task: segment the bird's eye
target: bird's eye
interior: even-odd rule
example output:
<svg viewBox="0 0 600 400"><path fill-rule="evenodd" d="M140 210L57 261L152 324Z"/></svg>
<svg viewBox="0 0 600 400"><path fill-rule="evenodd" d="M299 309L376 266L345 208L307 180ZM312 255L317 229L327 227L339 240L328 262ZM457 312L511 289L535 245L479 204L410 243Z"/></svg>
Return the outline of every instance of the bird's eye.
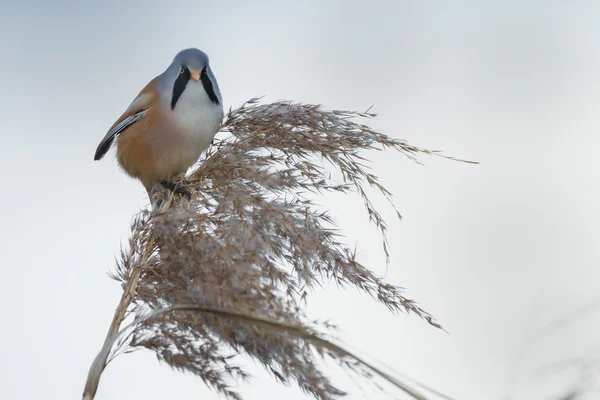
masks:
<svg viewBox="0 0 600 400"><path fill-rule="evenodd" d="M185 68L183 67L181 67L180 72L180 74L183 74L185 72Z"/></svg>

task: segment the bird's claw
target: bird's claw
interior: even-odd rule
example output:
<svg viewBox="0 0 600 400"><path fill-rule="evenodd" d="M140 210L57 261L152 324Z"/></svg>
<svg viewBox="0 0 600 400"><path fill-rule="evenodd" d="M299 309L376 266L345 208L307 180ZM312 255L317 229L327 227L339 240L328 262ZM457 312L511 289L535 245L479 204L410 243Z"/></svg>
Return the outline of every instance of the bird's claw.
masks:
<svg viewBox="0 0 600 400"><path fill-rule="evenodd" d="M175 194L183 196L187 198L187 199L191 199L191 193L189 190L182 186L178 183L163 181L164 182L160 182L162 186L169 190Z"/></svg>

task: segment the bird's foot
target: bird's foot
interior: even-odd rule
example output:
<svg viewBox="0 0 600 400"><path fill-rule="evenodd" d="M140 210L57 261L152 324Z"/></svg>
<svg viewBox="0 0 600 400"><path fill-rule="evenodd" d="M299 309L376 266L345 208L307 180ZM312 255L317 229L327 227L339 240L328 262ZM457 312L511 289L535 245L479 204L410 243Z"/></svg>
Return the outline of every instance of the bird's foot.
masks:
<svg viewBox="0 0 600 400"><path fill-rule="evenodd" d="M185 187L181 186L181 183L177 183L165 181L161 181L160 184L167 189L176 194L186 197L187 199L191 199L191 192L187 189Z"/></svg>

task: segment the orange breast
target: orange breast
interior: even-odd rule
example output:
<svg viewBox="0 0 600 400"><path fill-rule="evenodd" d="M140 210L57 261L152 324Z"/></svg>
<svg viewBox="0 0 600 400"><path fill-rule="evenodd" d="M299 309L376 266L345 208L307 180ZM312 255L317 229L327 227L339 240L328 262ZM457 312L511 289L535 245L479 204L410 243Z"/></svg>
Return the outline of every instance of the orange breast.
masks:
<svg viewBox="0 0 600 400"><path fill-rule="evenodd" d="M148 190L157 179L156 174L157 153L153 151L149 137L158 127L157 121L159 120L155 108L152 108L148 114L141 120L126 129L117 139L117 156L119 163L125 172L131 176L140 179Z"/></svg>

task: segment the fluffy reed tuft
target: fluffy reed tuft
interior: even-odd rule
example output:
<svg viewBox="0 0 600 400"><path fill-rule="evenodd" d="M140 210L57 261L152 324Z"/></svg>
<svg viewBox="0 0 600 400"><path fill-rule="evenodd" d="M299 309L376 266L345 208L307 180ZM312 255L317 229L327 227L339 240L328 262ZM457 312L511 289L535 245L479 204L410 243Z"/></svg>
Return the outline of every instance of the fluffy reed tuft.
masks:
<svg viewBox="0 0 600 400"><path fill-rule="evenodd" d="M230 133L227 138L216 141L207 153L207 159L180 184L193 194L190 199L178 199L159 191L153 194L153 209L140 212L134 220L128 249L123 251L114 278L121 282L124 292L103 348L91 368L83 399L93 399L100 376L108 360L124 351L142 348L155 352L160 360L179 370L191 372L228 399L242 399L231 383L250 374L236 363L236 355L244 353L259 361L280 382L297 384L302 390L318 399L327 400L338 398L345 393L331 382L317 363L321 357L331 358L344 367L368 376L374 373L383 377L414 398L425 398L413 389L334 344L321 333L332 329L332 325L309 320L303 312L302 302L315 286L325 281L354 286L376 299L394 312L407 312L419 316L435 327L440 327L434 318L394 286L384 282L358 261L353 252L345 245L329 214L318 210L311 194L332 191L358 194L363 199L369 219L381 232L387 256L386 223L374 206L365 189L370 185L391 201L392 196L378 181L359 153L370 149L395 149L414 161L419 153L438 154L389 137L355 121L375 114L324 110L320 106L285 102L262 104L254 98L227 115L222 130ZM128 328L119 331L121 323L131 313L137 317ZM329 178L331 166L342 174L342 182L336 182Z"/></svg>

